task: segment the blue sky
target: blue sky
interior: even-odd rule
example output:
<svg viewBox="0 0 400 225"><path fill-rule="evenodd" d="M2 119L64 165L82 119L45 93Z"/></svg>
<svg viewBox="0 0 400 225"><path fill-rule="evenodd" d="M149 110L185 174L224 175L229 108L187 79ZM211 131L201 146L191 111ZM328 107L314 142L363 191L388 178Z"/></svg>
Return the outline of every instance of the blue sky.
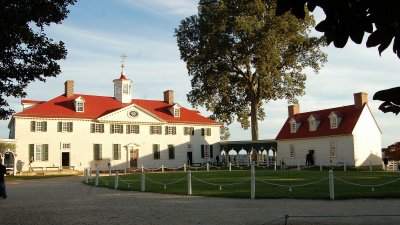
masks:
<svg viewBox="0 0 400 225"><path fill-rule="evenodd" d="M174 30L182 19L197 12L197 0L117 0L111 1L79 0L71 9L68 18L60 25L52 26L44 31L54 40L62 40L68 50L67 60L60 61L62 72L57 78L48 79L46 83L36 82L28 86L26 99L39 100L48 100L63 93L65 80L75 80L75 93L113 96L113 79L118 78L121 70L120 54L128 55L125 65L126 76L133 81L134 98L153 99L163 99L163 91L170 89L175 90L175 101L186 107L192 108L185 98L190 89L190 78L187 73L185 63L181 61L174 34ZM368 49L364 45L357 45L350 43L343 49L337 49L331 45L324 49L328 56L328 61L318 75L308 72L305 95L298 98L302 112L353 104L353 93L366 91L369 95L369 105L382 131L382 148L400 140L398 130L400 126L400 117L393 114L385 114L378 110L380 103L372 100L373 94L379 90L398 86L399 82L400 60L391 52L391 45L380 57L376 48ZM274 139L287 118L287 103L285 99L264 104L267 119L259 122L260 139ZM250 130L243 130L237 122L229 126L232 140L251 140ZM16 112L22 111L21 99L9 98L9 102ZM8 121L0 121L0 137L6 138L8 134ZM210 114L202 110L205 115Z"/></svg>

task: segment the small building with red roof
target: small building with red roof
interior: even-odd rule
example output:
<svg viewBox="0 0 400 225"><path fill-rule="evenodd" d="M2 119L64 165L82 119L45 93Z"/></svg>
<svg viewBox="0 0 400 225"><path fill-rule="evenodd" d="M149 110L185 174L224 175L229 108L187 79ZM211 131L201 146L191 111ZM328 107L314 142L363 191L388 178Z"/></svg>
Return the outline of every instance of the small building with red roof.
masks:
<svg viewBox="0 0 400 225"><path fill-rule="evenodd" d="M202 115L196 110L187 109L174 101L174 92L170 90L165 91L163 100L132 99L132 81L127 78L122 67L121 77L113 80L114 86L114 96L98 96L87 94L79 94L74 92L74 81L70 80L66 81L64 93L46 101L28 100L22 100L23 110L13 115L9 125L10 133L9 137L17 142L16 153L17 171L26 171L32 168L73 168L80 171L85 168L100 169L125 169L143 167L148 168L171 167L175 168L196 163L201 164L215 161L215 157L219 154L219 132L221 124Z"/></svg>
<svg viewBox="0 0 400 225"><path fill-rule="evenodd" d="M352 166L382 165L381 144L381 131L368 105L368 97L367 93L354 93L354 104L350 105L307 112L300 112L300 105L292 105L288 107L288 117L281 129L276 138L277 144L277 157L278 163L283 163L294 166L299 165L317 165L330 166L346 164Z"/></svg>

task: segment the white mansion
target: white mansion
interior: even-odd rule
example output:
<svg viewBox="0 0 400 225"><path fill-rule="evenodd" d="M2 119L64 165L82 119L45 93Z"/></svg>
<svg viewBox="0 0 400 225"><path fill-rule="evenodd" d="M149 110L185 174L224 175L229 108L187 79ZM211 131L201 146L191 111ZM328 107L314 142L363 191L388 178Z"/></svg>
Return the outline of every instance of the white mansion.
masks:
<svg viewBox="0 0 400 225"><path fill-rule="evenodd" d="M72 167L76 170L82 170L86 167L105 169L110 164L113 169L121 169L141 167L155 168L163 166L168 167L179 167L184 164L203 163L214 160L216 156L220 152L219 145L220 137L219 133L220 124L201 115L198 111L185 108L174 102L173 90L164 91L164 100L154 100L132 99L131 85L132 81L126 78L123 69L120 78L114 80L114 97L98 96L74 93L74 81L70 80L65 82L65 93L48 101L22 100L23 111L13 115L9 123L10 139L14 139L16 144L16 171L27 171L29 166L44 168L64 168Z"/></svg>

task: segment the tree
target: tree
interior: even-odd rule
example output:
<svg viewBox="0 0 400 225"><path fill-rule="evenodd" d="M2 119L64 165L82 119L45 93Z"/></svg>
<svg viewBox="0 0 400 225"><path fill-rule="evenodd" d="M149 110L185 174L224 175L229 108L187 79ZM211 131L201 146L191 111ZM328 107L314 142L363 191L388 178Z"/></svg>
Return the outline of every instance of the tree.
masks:
<svg viewBox="0 0 400 225"><path fill-rule="evenodd" d="M326 55L318 48L325 43L323 39L314 37L308 37L308 33L314 24L313 18L308 15L301 22L289 13L280 17L275 17L276 1L250 0L200 0L197 14L189 17L181 21L179 28L175 30L175 34L182 59L186 63L191 82L192 89L188 95L188 100L195 107L202 106L211 111L219 121L229 124L236 118L245 130L251 125L252 140L258 140L258 120L264 119L265 115L262 106L264 102L279 99L286 99L290 102L296 102L296 96L304 94L306 76L303 70L307 67L311 67L316 73L326 60Z"/></svg>
<svg viewBox="0 0 400 225"><path fill-rule="evenodd" d="M366 44L367 47L374 47L378 46L379 55L390 45L393 39L393 51L400 59L400 18L398 15L400 8L400 1L396 0L377 1L375 0L282 0L278 0L276 14L281 15L289 11L294 14L297 18L305 18L306 13L305 6L312 12L318 5L324 12L327 17L314 28L318 31L323 32L327 39L328 44L333 42L335 47L342 48L345 46L349 38L359 45L362 41L365 33L371 33L368 38ZM400 87L379 91L374 95L373 99L384 101L379 108L383 113L392 112L397 115L400 110Z"/></svg>
<svg viewBox="0 0 400 225"><path fill-rule="evenodd" d="M18 98L26 97L25 89L29 83L36 80L45 81L47 77L54 77L61 73L60 66L55 61L65 59L67 52L62 41L57 43L50 39L43 32L45 27L53 23L58 24L67 17L68 11L67 6L75 4L76 0L25 0L21 1L0 1L0 93L0 119L7 119L14 111L10 109L6 97L12 96Z"/></svg>
<svg viewBox="0 0 400 225"><path fill-rule="evenodd" d="M281 15L289 11L299 18L305 18L305 4L311 12L318 6L324 11L326 18L319 23L315 28L318 31L323 32L327 39L328 44L333 42L335 47L342 48L345 46L349 38L359 45L362 41L365 33L371 33L368 38L366 44L367 47L374 47L378 46L379 55L388 47L393 39L393 51L400 59L400 18L398 15L400 8L400 1L396 0L377 1L375 0L344 0L340 1L334 0L277 0L278 4L276 14Z"/></svg>
<svg viewBox="0 0 400 225"><path fill-rule="evenodd" d="M393 144L388 146L387 148L383 148L382 151L386 157L387 157L391 160L395 160L396 161L400 160L400 142L397 142Z"/></svg>

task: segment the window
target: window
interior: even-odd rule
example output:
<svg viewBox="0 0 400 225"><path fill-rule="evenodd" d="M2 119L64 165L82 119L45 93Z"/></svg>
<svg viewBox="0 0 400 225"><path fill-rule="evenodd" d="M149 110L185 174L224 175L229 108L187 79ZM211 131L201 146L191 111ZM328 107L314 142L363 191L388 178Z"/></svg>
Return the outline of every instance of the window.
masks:
<svg viewBox="0 0 400 225"><path fill-rule="evenodd" d="M41 144L37 145L33 144L29 144L29 158L34 160L35 161L48 161L48 144Z"/></svg>
<svg viewBox="0 0 400 225"><path fill-rule="evenodd" d="M309 121L309 131L316 131L316 126L315 121L316 120L312 119L310 120Z"/></svg>
<svg viewBox="0 0 400 225"><path fill-rule="evenodd" d="M140 130L139 129L139 125L126 125L126 133L128 134L132 134L130 133L135 134L139 134Z"/></svg>
<svg viewBox="0 0 400 225"><path fill-rule="evenodd" d="M166 126L165 129L165 135L176 135L176 127L174 126Z"/></svg>
<svg viewBox="0 0 400 225"><path fill-rule="evenodd" d="M47 122L45 121L31 121L31 132L47 132Z"/></svg>
<svg viewBox="0 0 400 225"><path fill-rule="evenodd" d="M330 156L331 158L335 158L336 157L337 147L337 142L335 141L331 141L330 144Z"/></svg>
<svg viewBox="0 0 400 225"><path fill-rule="evenodd" d="M91 133L104 133L104 124L94 123L92 123L91 126Z"/></svg>
<svg viewBox="0 0 400 225"><path fill-rule="evenodd" d="M174 111L173 115L174 113L174 117L180 117L180 109L178 108L174 108L173 113Z"/></svg>
<svg viewBox="0 0 400 225"><path fill-rule="evenodd" d="M184 135L194 135L194 127L184 127Z"/></svg>
<svg viewBox="0 0 400 225"><path fill-rule="evenodd" d="M123 132L123 125L119 124L111 124L110 127L110 133L118 133L122 134Z"/></svg>
<svg viewBox="0 0 400 225"><path fill-rule="evenodd" d="M213 158L213 146L211 145L201 145L201 158L207 158L205 159Z"/></svg>
<svg viewBox="0 0 400 225"><path fill-rule="evenodd" d="M79 112L84 112L84 102L80 101L77 101L76 104L76 111Z"/></svg>
<svg viewBox="0 0 400 225"><path fill-rule="evenodd" d="M123 87L123 94L129 94L129 90L130 90L129 84L124 84Z"/></svg>
<svg viewBox="0 0 400 225"><path fill-rule="evenodd" d="M93 146L94 150L93 148L94 152L94 160L102 160L102 144L94 144Z"/></svg>
<svg viewBox="0 0 400 225"><path fill-rule="evenodd" d="M169 160L170 159L175 159L175 149L174 145L168 145Z"/></svg>
<svg viewBox="0 0 400 225"><path fill-rule="evenodd" d="M330 119L330 128L332 129L336 129L337 127L337 117L336 116L332 116Z"/></svg>
<svg viewBox="0 0 400 225"><path fill-rule="evenodd" d="M71 122L58 122L57 125L57 131L60 132L72 132L73 130L73 123Z"/></svg>
<svg viewBox="0 0 400 225"><path fill-rule="evenodd" d="M162 134L162 127L160 126L150 126L150 134Z"/></svg>
<svg viewBox="0 0 400 225"><path fill-rule="evenodd" d="M295 150L294 145L290 145L290 158L295 158Z"/></svg>
<svg viewBox="0 0 400 225"><path fill-rule="evenodd" d="M297 122L292 122L290 123L291 133L296 133L297 129L295 128L297 128L296 123Z"/></svg>
<svg viewBox="0 0 400 225"><path fill-rule="evenodd" d="M61 149L62 150L70 150L71 148L71 144L69 143L61 143L61 147L60 145Z"/></svg>
<svg viewBox="0 0 400 225"><path fill-rule="evenodd" d="M202 136L211 136L211 128L202 128Z"/></svg>
<svg viewBox="0 0 400 225"><path fill-rule="evenodd" d="M113 144L113 159L116 160L120 160L121 158L121 144Z"/></svg>
<svg viewBox="0 0 400 225"><path fill-rule="evenodd" d="M153 144L153 151L154 159L160 159L160 148L159 144Z"/></svg>

